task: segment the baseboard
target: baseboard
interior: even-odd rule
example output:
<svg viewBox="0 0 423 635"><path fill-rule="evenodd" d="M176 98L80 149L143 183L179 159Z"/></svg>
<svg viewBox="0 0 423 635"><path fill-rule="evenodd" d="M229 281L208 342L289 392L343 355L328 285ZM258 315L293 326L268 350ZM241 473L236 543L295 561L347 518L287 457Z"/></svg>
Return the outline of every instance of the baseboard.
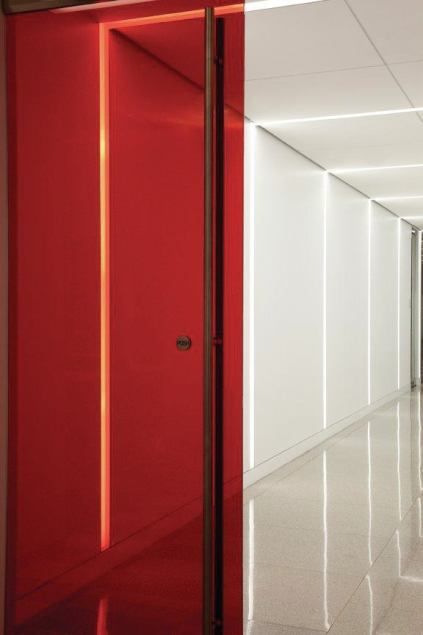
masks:
<svg viewBox="0 0 423 635"><path fill-rule="evenodd" d="M368 406L337 422L278 454L252 468L244 473L244 488L248 487L295 459L309 451L356 422L375 410L385 405L394 400L404 393L409 391L410 386L406 386L398 390L389 394ZM420 378L417 383L421 383Z"/></svg>

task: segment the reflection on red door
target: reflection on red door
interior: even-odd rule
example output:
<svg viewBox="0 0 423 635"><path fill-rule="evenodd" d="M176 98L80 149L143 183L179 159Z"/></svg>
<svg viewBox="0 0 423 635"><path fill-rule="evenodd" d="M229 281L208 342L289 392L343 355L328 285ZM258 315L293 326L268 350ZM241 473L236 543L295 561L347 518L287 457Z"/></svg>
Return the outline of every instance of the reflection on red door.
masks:
<svg viewBox="0 0 423 635"><path fill-rule="evenodd" d="M189 13L145 20L149 15L175 13L175 2L162 1L87 12L25 14L8 18L10 159L11 343L10 367L11 383L8 578L8 633L39 635L197 634L202 632L203 539L203 331L204 173L204 17L200 2L178 2L178 10ZM242 633L241 573L242 443L242 283L243 16L237 7L225 13L225 143L223 333L223 427L224 433L223 596L225 635ZM176 339L189 336L189 350L179 350Z"/></svg>

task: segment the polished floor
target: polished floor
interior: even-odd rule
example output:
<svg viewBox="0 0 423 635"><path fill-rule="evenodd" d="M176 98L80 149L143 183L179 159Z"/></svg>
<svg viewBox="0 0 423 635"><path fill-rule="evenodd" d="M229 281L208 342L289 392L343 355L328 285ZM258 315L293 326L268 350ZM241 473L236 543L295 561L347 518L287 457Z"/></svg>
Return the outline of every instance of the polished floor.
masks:
<svg viewBox="0 0 423 635"><path fill-rule="evenodd" d="M423 634L423 495L421 411L423 407L421 390L416 390L379 409L322 445L249 488L245 494L244 549L244 622L246 635L310 635L328 632L332 635L399 634L406 635Z"/></svg>

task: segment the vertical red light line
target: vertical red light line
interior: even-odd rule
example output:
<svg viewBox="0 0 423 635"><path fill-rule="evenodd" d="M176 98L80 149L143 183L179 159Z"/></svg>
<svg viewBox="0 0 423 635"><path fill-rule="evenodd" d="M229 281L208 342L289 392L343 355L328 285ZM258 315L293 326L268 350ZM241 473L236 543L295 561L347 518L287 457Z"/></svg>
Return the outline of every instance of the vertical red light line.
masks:
<svg viewBox="0 0 423 635"><path fill-rule="evenodd" d="M99 602L98 609L97 618L96 635L108 635L107 622L108 602L108 598L101 598Z"/></svg>
<svg viewBox="0 0 423 635"><path fill-rule="evenodd" d="M100 483L101 491L101 551L110 548L110 280L109 257L109 225L110 221L109 206L109 60L108 42L109 30L105 24L99 24L99 67L100 85L99 90L100 108L100 240L101 278L100 282L101 324L100 330L101 334L100 352L101 366L101 479Z"/></svg>

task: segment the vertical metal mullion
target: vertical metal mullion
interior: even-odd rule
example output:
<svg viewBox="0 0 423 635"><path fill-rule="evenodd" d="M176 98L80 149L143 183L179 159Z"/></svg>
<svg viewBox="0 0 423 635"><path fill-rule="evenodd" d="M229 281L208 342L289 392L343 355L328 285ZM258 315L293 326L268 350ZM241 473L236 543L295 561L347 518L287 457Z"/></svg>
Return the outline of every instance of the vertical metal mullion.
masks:
<svg viewBox="0 0 423 635"><path fill-rule="evenodd" d="M214 142L214 10L207 7L205 11L204 90L204 319L204 333L203 352L204 358L203 381L204 468L203 521L203 635L212 635L214 611L213 588L213 563L214 559L213 538L214 534L213 493L213 353L213 225Z"/></svg>

